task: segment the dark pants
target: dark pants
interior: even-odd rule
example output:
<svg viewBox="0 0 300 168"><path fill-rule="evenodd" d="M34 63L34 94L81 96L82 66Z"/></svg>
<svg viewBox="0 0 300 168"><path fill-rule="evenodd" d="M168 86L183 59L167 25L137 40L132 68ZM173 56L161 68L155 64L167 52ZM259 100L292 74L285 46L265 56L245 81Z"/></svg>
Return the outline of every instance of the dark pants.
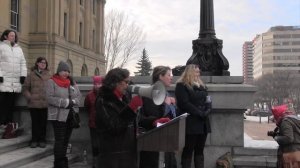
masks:
<svg viewBox="0 0 300 168"><path fill-rule="evenodd" d="M139 168L158 168L159 162L159 152L143 151L141 151L140 154L140 159Z"/></svg>
<svg viewBox="0 0 300 168"><path fill-rule="evenodd" d="M19 93L11 92L0 92L0 102L1 106L0 119L0 125L4 124L5 125L13 121L13 113L15 104L15 100L18 94Z"/></svg>
<svg viewBox="0 0 300 168"><path fill-rule="evenodd" d="M185 140L185 146L184 146L181 158L181 163L183 168L190 168L191 166L192 159L193 155L193 151L194 153L195 165L204 165L204 153L203 153L207 136L207 134L193 134L189 135L186 135ZM197 166L200 167L204 167L202 166Z"/></svg>
<svg viewBox="0 0 300 168"><path fill-rule="evenodd" d="M44 142L46 141L45 136L46 138L46 134L47 118L47 108L37 109L39 108L30 108L30 112L32 124L32 142Z"/></svg>
<svg viewBox="0 0 300 168"><path fill-rule="evenodd" d="M99 152L98 144L98 140L97 136L98 137L97 135L96 128L90 128L90 132L91 140L92 149L93 157L94 157L98 156Z"/></svg>
<svg viewBox="0 0 300 168"><path fill-rule="evenodd" d="M52 121L52 125L53 125L55 139L54 148L54 168L67 168L68 166L68 160L66 156L66 152L70 137L72 132L72 128L70 126L70 116L69 114L67 121L67 122Z"/></svg>
<svg viewBox="0 0 300 168"><path fill-rule="evenodd" d="M141 151L140 154L140 164L139 168L158 168L159 166L159 152ZM166 152L165 154L164 152L165 168L177 168L177 164L174 152Z"/></svg>

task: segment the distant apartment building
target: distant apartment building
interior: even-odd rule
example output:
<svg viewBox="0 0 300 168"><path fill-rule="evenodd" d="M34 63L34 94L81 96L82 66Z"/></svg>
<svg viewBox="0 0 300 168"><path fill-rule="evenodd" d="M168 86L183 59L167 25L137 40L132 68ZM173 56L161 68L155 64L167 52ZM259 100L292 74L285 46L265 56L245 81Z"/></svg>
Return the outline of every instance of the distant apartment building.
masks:
<svg viewBox="0 0 300 168"><path fill-rule="evenodd" d="M243 73L244 83L247 84L252 84L253 82L253 43L252 41L248 41L243 44Z"/></svg>
<svg viewBox="0 0 300 168"><path fill-rule="evenodd" d="M300 76L300 26L275 26L277 27L272 27L266 32L261 34L254 38L253 43L253 75L254 79L258 79L260 77L266 74L271 74L283 72L288 72L297 76Z"/></svg>
<svg viewBox="0 0 300 168"><path fill-rule="evenodd" d="M1 0L0 3L1 8L0 13L1 20L0 23L0 33L7 29L13 29L17 31L19 38L19 43L22 48L27 61L27 66L31 67L38 56L42 56L46 57L49 63L49 67L52 73L55 73L58 63L62 60L67 62L71 68L71 74L74 76L91 76L105 73L104 42L104 7L107 0Z"/></svg>

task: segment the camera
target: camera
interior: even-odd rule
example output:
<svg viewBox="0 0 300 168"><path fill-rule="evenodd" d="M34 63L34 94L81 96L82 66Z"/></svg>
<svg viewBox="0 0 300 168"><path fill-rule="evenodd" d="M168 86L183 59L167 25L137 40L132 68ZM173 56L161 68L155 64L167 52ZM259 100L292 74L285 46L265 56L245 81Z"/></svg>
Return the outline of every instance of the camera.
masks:
<svg viewBox="0 0 300 168"><path fill-rule="evenodd" d="M272 131L268 131L267 134L267 136L270 136L274 138L276 136L280 134L277 132Z"/></svg>

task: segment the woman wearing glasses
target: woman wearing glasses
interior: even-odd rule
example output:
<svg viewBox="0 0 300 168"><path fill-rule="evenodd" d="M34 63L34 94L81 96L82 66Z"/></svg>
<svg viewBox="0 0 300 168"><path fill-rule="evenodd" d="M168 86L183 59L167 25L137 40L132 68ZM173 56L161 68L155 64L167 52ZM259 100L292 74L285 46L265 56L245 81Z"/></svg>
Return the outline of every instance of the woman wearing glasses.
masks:
<svg viewBox="0 0 300 168"><path fill-rule="evenodd" d="M142 105L142 101L140 97L134 96L130 102L126 95L126 91L130 80L129 77L129 71L126 69L116 68L109 71L105 77L103 81L102 86L99 90L98 95L96 99L96 128L98 135L98 146L99 150L98 159L98 167L113 168L137 168L136 134L135 125L136 112L138 107Z"/></svg>
<svg viewBox="0 0 300 168"><path fill-rule="evenodd" d="M50 74L48 68L48 63L45 57L38 57L34 65L31 69L31 71L27 78L26 78L25 82L23 86L23 93L27 99L28 103L28 107L30 111L31 118L32 124L32 138L30 146L32 148L34 148L38 146L42 148L46 147L46 138L45 140L46 135L47 113L47 105L44 82L50 78Z"/></svg>

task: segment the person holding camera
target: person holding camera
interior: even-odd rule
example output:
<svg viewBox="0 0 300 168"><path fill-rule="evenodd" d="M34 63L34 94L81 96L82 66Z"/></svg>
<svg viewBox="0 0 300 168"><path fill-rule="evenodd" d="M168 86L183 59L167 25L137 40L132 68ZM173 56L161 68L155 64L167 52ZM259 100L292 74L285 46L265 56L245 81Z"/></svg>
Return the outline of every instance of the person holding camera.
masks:
<svg viewBox="0 0 300 168"><path fill-rule="evenodd" d="M136 132L136 112L139 107L142 106L142 99L138 96L134 96L130 101L126 94L126 91L130 82L129 73L128 69L114 68L107 73L99 90L96 100L96 128L98 139L98 147L99 151L97 159L97 167L112 168L137 168L137 155Z"/></svg>
<svg viewBox="0 0 300 168"><path fill-rule="evenodd" d="M155 128L161 124L167 123L172 119L176 117L175 98L170 96L167 94L163 104L159 105L154 104L153 100L147 97L143 97L143 101L144 103L140 113L139 126L148 131ZM167 66L157 66L153 68L152 79L152 84L154 84L158 81L161 81L166 88L171 86L172 77L171 68ZM140 164L139 168L158 168L159 164L159 152L145 151L140 151ZM177 164L174 152L164 152L165 163L165 168L176 168Z"/></svg>
<svg viewBox="0 0 300 168"><path fill-rule="evenodd" d="M194 152L194 162L195 168L204 168L204 153L203 153L207 136L207 134L211 132L210 122L208 117L211 111L212 107L212 103L209 96L208 97L207 89L203 82L200 78L200 70L198 66L194 64L190 64L186 66L184 71L178 80L176 86L175 90L175 94L177 102L177 107L179 108L180 114L187 113L189 114L186 120L186 128L185 145L181 157L181 162L182 168L191 168L191 164L193 155Z"/></svg>
<svg viewBox="0 0 300 168"><path fill-rule="evenodd" d="M294 111L289 109L287 105L283 105L279 106L276 106L272 108L272 112L277 126L274 130L275 131L268 131L267 135L273 137L275 141L279 144L278 152L277 167L280 168L286 168L290 167L294 168L298 168L300 161L300 119L299 117L295 115Z"/></svg>
<svg viewBox="0 0 300 168"><path fill-rule="evenodd" d="M73 128L72 124L73 114L71 111L71 109L78 113L79 111L79 106L81 94L74 80L70 76L70 68L66 62L61 61L58 65L56 74L53 75L46 83L46 97L48 104L48 118L51 122L53 127L55 140L54 145L54 168L68 168L68 159L66 156L67 147Z"/></svg>

